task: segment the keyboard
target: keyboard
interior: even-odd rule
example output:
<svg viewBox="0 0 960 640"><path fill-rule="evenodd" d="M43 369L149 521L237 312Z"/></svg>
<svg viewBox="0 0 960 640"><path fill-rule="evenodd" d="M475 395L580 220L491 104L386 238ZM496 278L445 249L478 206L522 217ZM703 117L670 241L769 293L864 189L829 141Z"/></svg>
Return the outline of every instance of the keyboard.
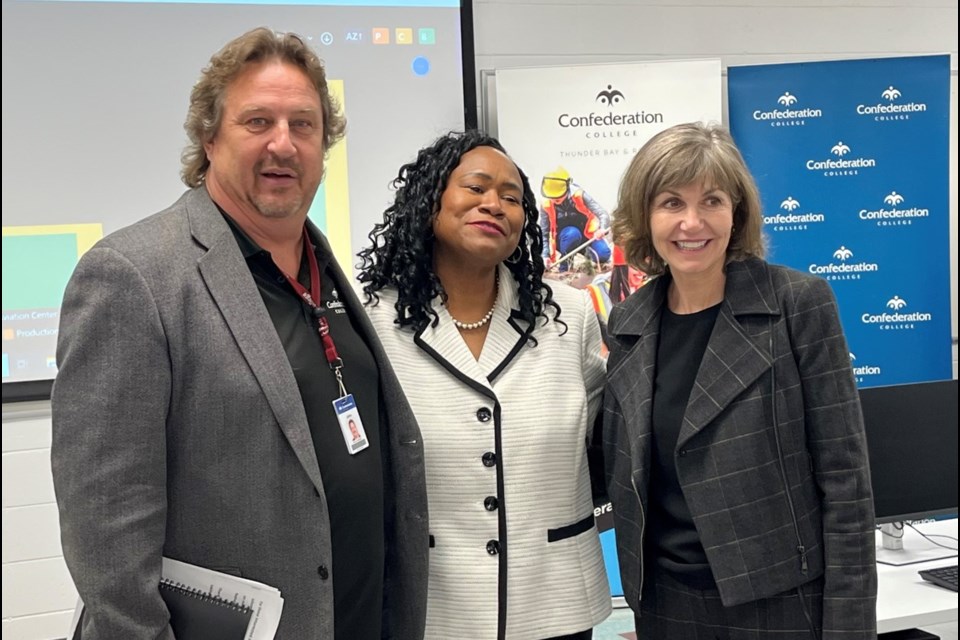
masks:
<svg viewBox="0 0 960 640"><path fill-rule="evenodd" d="M919 571L920 576L925 580L956 592L958 591L958 565L945 566Z"/></svg>

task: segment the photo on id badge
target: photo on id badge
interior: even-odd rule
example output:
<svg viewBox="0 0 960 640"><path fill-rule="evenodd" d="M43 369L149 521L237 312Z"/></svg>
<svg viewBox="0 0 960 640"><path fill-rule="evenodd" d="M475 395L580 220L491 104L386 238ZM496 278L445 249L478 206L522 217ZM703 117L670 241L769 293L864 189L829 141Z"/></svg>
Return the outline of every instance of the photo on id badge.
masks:
<svg viewBox="0 0 960 640"><path fill-rule="evenodd" d="M336 413L347 450L352 455L370 446L352 394L347 395L332 402Z"/></svg>

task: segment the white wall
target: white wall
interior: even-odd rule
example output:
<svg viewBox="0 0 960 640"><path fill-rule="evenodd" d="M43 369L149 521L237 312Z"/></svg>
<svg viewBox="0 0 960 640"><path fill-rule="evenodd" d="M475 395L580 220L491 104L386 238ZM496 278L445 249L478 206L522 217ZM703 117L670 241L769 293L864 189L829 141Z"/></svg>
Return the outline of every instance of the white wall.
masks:
<svg viewBox="0 0 960 640"><path fill-rule="evenodd" d="M64 563L59 538L58 520L50 468L49 451L51 434L49 402L3 405L2 428L2 524L2 632L5 639L42 640L66 636L77 596Z"/></svg>
<svg viewBox="0 0 960 640"><path fill-rule="evenodd" d="M648 2L607 0L591 3L584 0L474 0L476 61L478 71L523 66L719 57L725 69L730 65L944 53L951 53L951 177L957 173L957 1L935 0L716 0ZM3 406L2 468L3 482L2 632L7 640L45 640L66 634L76 596L62 559L49 463L50 422L48 402ZM957 373L957 185L954 177L950 189L954 377Z"/></svg>

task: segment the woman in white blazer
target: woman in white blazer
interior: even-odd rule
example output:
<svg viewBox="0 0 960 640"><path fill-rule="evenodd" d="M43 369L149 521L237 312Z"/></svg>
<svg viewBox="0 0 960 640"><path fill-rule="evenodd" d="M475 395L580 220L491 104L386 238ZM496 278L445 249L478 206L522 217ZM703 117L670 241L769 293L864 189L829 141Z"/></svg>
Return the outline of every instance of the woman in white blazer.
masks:
<svg viewBox="0 0 960 640"><path fill-rule="evenodd" d="M587 454L604 379L600 332L592 305L584 293L561 284L545 285L536 203L527 179L495 139L476 132L444 135L398 172L395 201L370 235L372 246L362 251L361 283L369 301L367 308L420 425L424 440L430 524L430 555L427 638L493 640L589 639L593 628L609 614L611 602L594 515Z"/></svg>

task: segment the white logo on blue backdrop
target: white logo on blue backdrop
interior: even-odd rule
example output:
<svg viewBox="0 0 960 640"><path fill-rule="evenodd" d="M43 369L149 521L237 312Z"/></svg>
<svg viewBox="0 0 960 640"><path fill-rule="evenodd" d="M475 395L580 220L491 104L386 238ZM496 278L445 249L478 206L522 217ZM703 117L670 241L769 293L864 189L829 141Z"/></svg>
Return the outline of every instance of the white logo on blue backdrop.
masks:
<svg viewBox="0 0 960 640"><path fill-rule="evenodd" d="M838 156L843 156L850 152L850 147L841 141L834 145L831 149L831 153Z"/></svg>
<svg viewBox="0 0 960 640"><path fill-rule="evenodd" d="M791 108L799 102L798 97L789 91L786 91L778 97L776 103L785 108L781 109L776 108L768 110L758 109L753 111L752 116L755 121L767 123L773 127L781 127L804 126L807 119L821 118L823 114L821 109L813 107Z"/></svg>
<svg viewBox="0 0 960 640"><path fill-rule="evenodd" d="M885 307L890 310L877 313L866 312L861 315L861 322L866 325L870 325L883 331L900 330L915 330L918 324L926 323L934 320L931 312L920 310L911 310L908 301L896 294L887 300Z"/></svg>
<svg viewBox="0 0 960 640"><path fill-rule="evenodd" d="M907 305L906 301L902 299L895 295L894 297L890 299L887 303L887 307L895 310L899 310L903 308Z"/></svg>
<svg viewBox="0 0 960 640"><path fill-rule="evenodd" d="M877 272L881 269L877 263L862 261L851 262L854 257L853 251L846 246L842 245L832 253L832 257L839 262L832 262L825 264L811 263L807 269L809 273L820 276L830 281L851 280L860 280L863 275Z"/></svg>
<svg viewBox="0 0 960 640"><path fill-rule="evenodd" d="M927 104L920 102L897 102L902 96L902 92L893 85L889 86L881 92L881 100L887 100L886 104L881 102L872 105L858 104L856 108L856 114L863 116L872 116L874 121L885 122L909 120L912 114L927 112Z"/></svg>
<svg viewBox="0 0 960 640"><path fill-rule="evenodd" d="M801 203L790 195L780 203L780 209L787 213L780 213L764 216L764 223L769 226L769 230L780 231L803 231L808 229L808 225L824 222L825 218L824 213L798 211L801 207Z"/></svg>
<svg viewBox="0 0 960 640"><path fill-rule="evenodd" d="M894 190L883 197L883 202L887 207L882 206L877 209L870 209L864 208L859 211L858 216L861 220L873 222L878 226L885 227L907 226L912 225L915 220L929 218L931 214L929 208L918 206L898 207L907 200L903 195Z"/></svg>
<svg viewBox="0 0 960 640"><path fill-rule="evenodd" d="M845 157L852 153L852 147L840 140L830 148L830 153L838 158L836 159L830 158L823 160L810 159L806 161L806 168L810 171L820 171L827 177L859 175L861 169L874 168L878 165L874 158L864 157Z"/></svg>
<svg viewBox="0 0 960 640"><path fill-rule="evenodd" d="M856 377L858 384L862 383L867 378L871 376L878 376L882 374L882 368L877 365L856 363L857 358L854 353L850 351L849 355L853 372Z"/></svg>

